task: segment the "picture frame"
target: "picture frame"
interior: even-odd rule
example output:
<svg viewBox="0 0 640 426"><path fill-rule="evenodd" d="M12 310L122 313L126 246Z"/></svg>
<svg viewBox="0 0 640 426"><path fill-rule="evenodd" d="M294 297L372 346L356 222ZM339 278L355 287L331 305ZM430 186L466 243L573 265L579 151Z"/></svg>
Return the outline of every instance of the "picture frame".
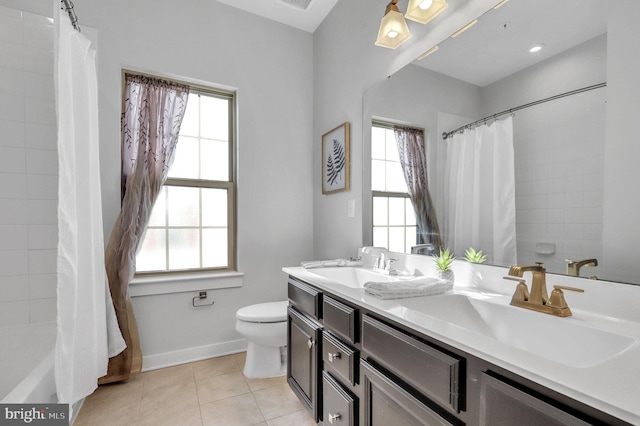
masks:
<svg viewBox="0 0 640 426"><path fill-rule="evenodd" d="M322 194L329 194L342 191L346 191L350 189L350 123L346 122L329 131L322 136L322 152L321 159L322 181Z"/></svg>

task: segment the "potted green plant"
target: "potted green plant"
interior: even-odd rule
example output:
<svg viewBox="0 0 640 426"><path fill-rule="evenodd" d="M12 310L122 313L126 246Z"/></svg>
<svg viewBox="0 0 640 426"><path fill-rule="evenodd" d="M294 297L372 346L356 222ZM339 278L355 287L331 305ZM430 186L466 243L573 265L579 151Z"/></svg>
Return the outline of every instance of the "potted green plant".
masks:
<svg viewBox="0 0 640 426"><path fill-rule="evenodd" d="M471 247L466 250L465 257L468 262L472 263L476 263L480 264L485 262L486 260L486 255L483 254L482 250L480 250L476 251L473 247Z"/></svg>
<svg viewBox="0 0 640 426"><path fill-rule="evenodd" d="M453 255L448 249L444 249L440 248L438 255L434 256L434 261L436 266L437 274L438 278L452 282L454 281L454 275L453 271L450 267L454 259Z"/></svg>

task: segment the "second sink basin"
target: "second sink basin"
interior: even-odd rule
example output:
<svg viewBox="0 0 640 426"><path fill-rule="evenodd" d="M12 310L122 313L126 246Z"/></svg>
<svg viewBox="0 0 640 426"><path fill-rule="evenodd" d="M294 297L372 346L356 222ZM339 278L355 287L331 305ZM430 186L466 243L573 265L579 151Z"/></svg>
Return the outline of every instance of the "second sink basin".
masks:
<svg viewBox="0 0 640 426"><path fill-rule="evenodd" d="M428 318L435 318L496 340L507 345L521 349L536 355L571 367L584 368L599 364L620 354L636 343L636 338L595 328L582 324L577 318L559 318L503 304L504 298L499 302L458 294L404 299L401 303L401 315L416 322Z"/></svg>

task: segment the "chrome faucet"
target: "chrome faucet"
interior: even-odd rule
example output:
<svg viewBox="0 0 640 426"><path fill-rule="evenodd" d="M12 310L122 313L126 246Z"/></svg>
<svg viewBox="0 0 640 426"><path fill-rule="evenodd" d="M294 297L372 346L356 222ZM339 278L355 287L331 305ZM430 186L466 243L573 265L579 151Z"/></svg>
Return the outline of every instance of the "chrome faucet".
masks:
<svg viewBox="0 0 640 426"><path fill-rule="evenodd" d="M561 317L571 316L572 313L565 300L563 290L581 292L585 291L582 289L555 285L550 297L548 294L546 286L546 271L541 262L537 262L537 264L532 266L512 266L509 271L509 276L503 277L506 279L519 282L512 297L511 305L528 309ZM530 293L523 276L524 272L531 271L533 276Z"/></svg>
<svg viewBox="0 0 640 426"><path fill-rule="evenodd" d="M434 245L429 243L425 244L421 244L414 246L411 247L411 254L419 254L425 252L425 254L430 255L434 254L436 253L436 249Z"/></svg>
<svg viewBox="0 0 640 426"><path fill-rule="evenodd" d="M576 261L572 259L567 259L567 274L573 276L580 276L580 270L583 266L587 266L594 267L598 266L598 261L594 258L590 259L586 259L581 261Z"/></svg>
<svg viewBox="0 0 640 426"><path fill-rule="evenodd" d="M397 261L397 259L390 258L386 252L380 252L377 257L374 264L374 270L388 274L393 275L398 272L390 268L393 262Z"/></svg>

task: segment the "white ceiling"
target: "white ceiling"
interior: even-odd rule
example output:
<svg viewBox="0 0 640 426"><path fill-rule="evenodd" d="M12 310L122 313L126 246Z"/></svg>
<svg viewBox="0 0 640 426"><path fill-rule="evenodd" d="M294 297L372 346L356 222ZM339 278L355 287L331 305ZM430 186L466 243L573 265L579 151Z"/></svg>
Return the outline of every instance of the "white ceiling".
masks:
<svg viewBox="0 0 640 426"><path fill-rule="evenodd" d="M606 3L601 0L511 0L498 9L489 11L479 18L478 23L456 38L449 38L440 44L440 50L413 64L483 87L494 82L581 43L606 32ZM528 53L529 48L536 43L545 43L545 48L537 54Z"/></svg>
<svg viewBox="0 0 640 426"><path fill-rule="evenodd" d="M440 43L438 51L422 60L413 62L417 65L483 87L606 32L606 3L601 0L510 0L499 9L492 9L479 18L478 23L455 39L449 38ZM311 0L305 11L284 2L295 3L302 0L216 0L221 3L312 33L321 23L339 0ZM528 49L536 43L545 43L545 48L537 54L529 54ZM408 26L421 25L410 21Z"/></svg>
<svg viewBox="0 0 640 426"><path fill-rule="evenodd" d="M218 2L282 23L308 32L313 33L329 13L339 0L311 0L306 9L303 10L288 3L299 3L294 0L253 0L217 0Z"/></svg>

